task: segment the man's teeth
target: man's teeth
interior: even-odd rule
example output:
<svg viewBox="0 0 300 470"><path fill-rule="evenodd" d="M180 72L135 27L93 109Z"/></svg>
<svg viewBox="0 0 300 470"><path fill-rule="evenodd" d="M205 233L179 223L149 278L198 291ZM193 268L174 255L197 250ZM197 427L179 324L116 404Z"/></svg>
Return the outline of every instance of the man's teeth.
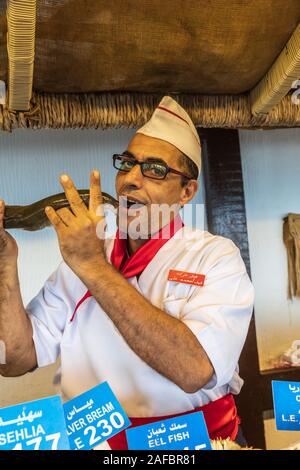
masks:
<svg viewBox="0 0 300 470"><path fill-rule="evenodd" d="M129 208L134 205L139 206L143 206L144 204L140 202L136 202L138 201L128 199L127 202L127 207Z"/></svg>
<svg viewBox="0 0 300 470"><path fill-rule="evenodd" d="M130 208L134 205L135 206L134 208L138 209L145 206L147 204L136 200L121 196L119 200L120 202L120 206L128 209Z"/></svg>

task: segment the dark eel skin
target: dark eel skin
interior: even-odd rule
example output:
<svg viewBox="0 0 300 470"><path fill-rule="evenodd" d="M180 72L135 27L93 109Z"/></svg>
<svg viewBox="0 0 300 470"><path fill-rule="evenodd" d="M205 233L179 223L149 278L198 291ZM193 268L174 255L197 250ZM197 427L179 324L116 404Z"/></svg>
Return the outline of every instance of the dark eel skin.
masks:
<svg viewBox="0 0 300 470"><path fill-rule="evenodd" d="M65 207L69 208L70 206L69 202L66 197L65 193L58 193L60 194L53 195L29 205L18 206L16 205L9 205L5 206L4 221L4 229L21 229L29 231L36 231L52 225L51 224L45 213L45 209L47 206L51 206L56 210ZM109 204L116 208L118 207L118 201L106 193L102 192L103 200L103 204ZM77 190L87 207L89 202L89 190Z"/></svg>

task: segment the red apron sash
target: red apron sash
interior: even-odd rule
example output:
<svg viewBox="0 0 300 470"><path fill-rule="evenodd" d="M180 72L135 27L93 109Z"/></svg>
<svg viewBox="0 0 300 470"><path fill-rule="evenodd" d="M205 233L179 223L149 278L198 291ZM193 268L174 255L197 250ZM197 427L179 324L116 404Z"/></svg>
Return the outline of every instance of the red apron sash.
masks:
<svg viewBox="0 0 300 470"><path fill-rule="evenodd" d="M190 411L167 416L163 416L144 418L129 418L132 423L130 427L131 428L167 419L185 415L199 411L203 411L209 435L211 439L215 439L219 438L224 439L229 438L233 440L236 438L240 421L238 416L234 398L232 394L228 394L228 395ZM128 448L125 430L118 434L107 441L112 450L127 450Z"/></svg>
<svg viewBox="0 0 300 470"><path fill-rule="evenodd" d="M111 256L111 262L120 273L126 278L130 278L141 274L163 245L174 236L175 233L184 225L179 214L169 223L165 226L150 239L146 242L134 253L129 257L127 253L127 239L123 238L120 238L120 233L118 229L117 231ZM85 300L93 295L88 291L85 294L77 303L71 318L69 322L73 321L78 309Z"/></svg>

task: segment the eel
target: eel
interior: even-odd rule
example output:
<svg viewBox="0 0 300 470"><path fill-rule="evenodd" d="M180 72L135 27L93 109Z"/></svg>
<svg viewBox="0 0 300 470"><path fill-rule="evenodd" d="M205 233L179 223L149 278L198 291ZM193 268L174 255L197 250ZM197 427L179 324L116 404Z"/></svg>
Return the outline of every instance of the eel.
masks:
<svg viewBox="0 0 300 470"><path fill-rule="evenodd" d="M64 207L70 208L70 204L66 197L65 192L53 195L28 205L9 205L5 206L4 221L4 229L21 229L29 231L35 231L40 230L51 225L51 224L45 213L45 209L47 206L51 206L56 210L60 209ZM118 207L118 201L105 192L102 192L103 200L103 204L109 204L116 208ZM89 201L89 190L82 189L78 191L87 208Z"/></svg>

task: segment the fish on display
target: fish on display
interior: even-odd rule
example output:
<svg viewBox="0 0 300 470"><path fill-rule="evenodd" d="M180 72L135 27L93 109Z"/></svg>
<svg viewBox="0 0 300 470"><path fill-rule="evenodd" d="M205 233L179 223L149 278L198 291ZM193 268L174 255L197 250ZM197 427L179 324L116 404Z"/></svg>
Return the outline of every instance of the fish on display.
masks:
<svg viewBox="0 0 300 470"><path fill-rule="evenodd" d="M4 221L4 229L21 229L29 231L36 231L52 225L45 213L45 209L47 206L51 206L56 210L66 207L70 209L70 204L64 192L62 193L56 194L43 199L28 205L9 205L5 206ZM118 207L118 203L116 199L104 192L102 192L103 204L109 204L116 208ZM89 190L82 189L77 191L88 208L90 194Z"/></svg>

